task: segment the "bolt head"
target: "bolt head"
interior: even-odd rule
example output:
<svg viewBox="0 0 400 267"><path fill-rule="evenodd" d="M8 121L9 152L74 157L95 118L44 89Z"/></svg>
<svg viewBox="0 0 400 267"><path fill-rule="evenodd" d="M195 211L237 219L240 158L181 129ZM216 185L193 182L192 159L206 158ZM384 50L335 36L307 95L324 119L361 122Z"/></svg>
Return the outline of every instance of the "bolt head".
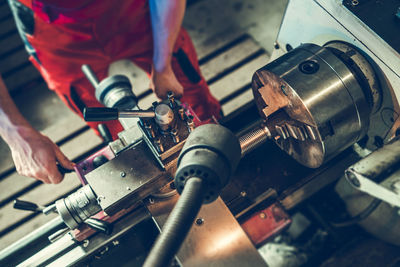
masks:
<svg viewBox="0 0 400 267"><path fill-rule="evenodd" d="M201 226L204 222L204 219L202 218L197 218L195 222L197 226Z"/></svg>

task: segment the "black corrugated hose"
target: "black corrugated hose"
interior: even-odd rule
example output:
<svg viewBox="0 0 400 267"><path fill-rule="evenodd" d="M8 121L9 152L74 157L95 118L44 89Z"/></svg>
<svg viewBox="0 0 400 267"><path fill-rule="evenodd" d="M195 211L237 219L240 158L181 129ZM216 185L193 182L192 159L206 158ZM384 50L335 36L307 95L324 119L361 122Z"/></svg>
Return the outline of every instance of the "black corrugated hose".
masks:
<svg viewBox="0 0 400 267"><path fill-rule="evenodd" d="M204 192L203 187L204 187L202 179L196 177L192 177L186 181L185 187L178 201L167 220L163 228L161 233L157 239L144 263L143 267L163 267L168 266L175 255L178 251L191 227L202 205Z"/></svg>

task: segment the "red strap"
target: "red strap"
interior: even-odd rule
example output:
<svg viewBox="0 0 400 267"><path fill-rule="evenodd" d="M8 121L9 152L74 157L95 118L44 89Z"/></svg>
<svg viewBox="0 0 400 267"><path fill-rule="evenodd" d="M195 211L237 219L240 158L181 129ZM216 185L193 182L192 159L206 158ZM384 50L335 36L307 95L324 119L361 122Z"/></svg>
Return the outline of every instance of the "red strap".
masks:
<svg viewBox="0 0 400 267"><path fill-rule="evenodd" d="M18 0L18 1L27 7L31 9L32 9L32 4L33 0Z"/></svg>

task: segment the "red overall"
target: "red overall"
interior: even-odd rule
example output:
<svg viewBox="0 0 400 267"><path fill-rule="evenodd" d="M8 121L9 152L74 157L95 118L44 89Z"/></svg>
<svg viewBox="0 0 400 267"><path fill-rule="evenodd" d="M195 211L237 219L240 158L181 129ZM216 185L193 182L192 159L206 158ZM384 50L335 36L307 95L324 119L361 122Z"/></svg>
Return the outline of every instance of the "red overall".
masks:
<svg viewBox="0 0 400 267"><path fill-rule="evenodd" d="M30 59L43 76L50 89L54 90L69 107L82 116L82 105L90 107L102 105L94 98L94 89L89 83L80 70L82 64L89 64L97 75L100 81L106 77L108 68L111 63L120 59L130 59L149 74L151 70L152 60L152 33L148 1L144 0L97 1L91 0L18 0L23 4L32 9L34 13L34 33L26 37L36 51L38 62L32 55ZM184 88L184 94L181 101L188 103L201 119L206 119L212 116L219 116L220 106L217 100L211 95L205 80L201 75L194 47L186 31L181 29L174 48L174 55L172 61L172 68L178 80ZM106 123L114 138L123 129L117 121ZM176 55L183 54L190 66L183 64ZM96 129L97 123L88 123L90 127ZM188 73L187 67L191 68Z"/></svg>

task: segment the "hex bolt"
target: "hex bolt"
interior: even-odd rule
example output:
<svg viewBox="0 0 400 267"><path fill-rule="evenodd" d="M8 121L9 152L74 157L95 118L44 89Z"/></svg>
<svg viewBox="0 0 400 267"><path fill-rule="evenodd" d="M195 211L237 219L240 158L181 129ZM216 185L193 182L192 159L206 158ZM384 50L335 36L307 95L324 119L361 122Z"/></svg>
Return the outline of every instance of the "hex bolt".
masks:
<svg viewBox="0 0 400 267"><path fill-rule="evenodd" d="M175 107L175 100L173 92L169 91L167 94L167 95L169 102L170 107L173 108Z"/></svg>
<svg viewBox="0 0 400 267"><path fill-rule="evenodd" d="M191 132L195 129L194 128L193 116L189 115L187 121L188 128L189 132Z"/></svg>
<svg viewBox="0 0 400 267"><path fill-rule="evenodd" d="M204 223L204 219L202 218L198 218L195 220L195 224L198 226L200 226Z"/></svg>
<svg viewBox="0 0 400 267"><path fill-rule="evenodd" d="M122 178L126 177L126 174L123 170L122 172L121 170L120 175Z"/></svg>
<svg viewBox="0 0 400 267"><path fill-rule="evenodd" d="M159 153L163 153L164 151L163 144L162 146L161 140L162 139L158 138L154 140L154 143L156 148Z"/></svg>
<svg viewBox="0 0 400 267"><path fill-rule="evenodd" d="M171 130L171 133L173 141L175 144L178 143L179 143L179 137L177 129L176 130L175 128Z"/></svg>
<svg viewBox="0 0 400 267"><path fill-rule="evenodd" d="M262 211L259 215L259 216L261 219L265 219L267 217L265 213L263 212Z"/></svg>
<svg viewBox="0 0 400 267"><path fill-rule="evenodd" d="M156 134L155 136L155 132L151 124L149 124L145 126L145 130L146 129L148 134L151 138L155 138Z"/></svg>
<svg viewBox="0 0 400 267"><path fill-rule="evenodd" d="M139 119L144 127L148 126L149 125L148 121L142 118L139 118Z"/></svg>
<svg viewBox="0 0 400 267"><path fill-rule="evenodd" d="M175 183L173 182L170 183L170 188L174 190L176 189Z"/></svg>
<svg viewBox="0 0 400 267"><path fill-rule="evenodd" d="M184 109L182 108L181 107L178 111L179 115L182 121L183 119L184 121Z"/></svg>

